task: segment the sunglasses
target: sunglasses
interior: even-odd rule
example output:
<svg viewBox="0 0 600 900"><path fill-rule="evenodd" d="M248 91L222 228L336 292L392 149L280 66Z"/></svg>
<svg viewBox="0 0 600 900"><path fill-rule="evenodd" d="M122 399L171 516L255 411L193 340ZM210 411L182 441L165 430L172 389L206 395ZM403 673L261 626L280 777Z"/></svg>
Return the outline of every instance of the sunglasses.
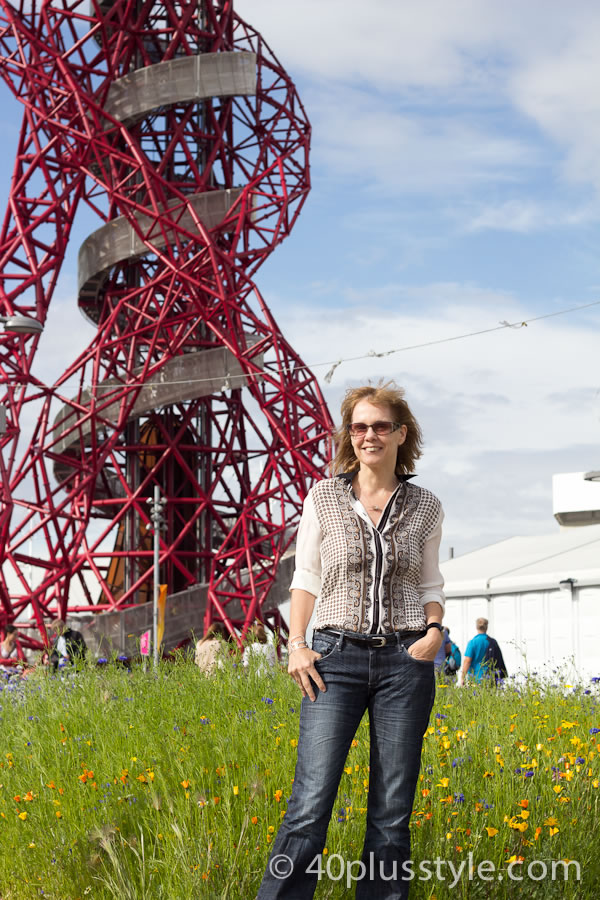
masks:
<svg viewBox="0 0 600 900"><path fill-rule="evenodd" d="M360 422L354 423L350 423L347 427L348 433L353 437L366 435L370 427L377 436L389 434L402 427L400 423L396 423L388 421L377 421L368 425Z"/></svg>

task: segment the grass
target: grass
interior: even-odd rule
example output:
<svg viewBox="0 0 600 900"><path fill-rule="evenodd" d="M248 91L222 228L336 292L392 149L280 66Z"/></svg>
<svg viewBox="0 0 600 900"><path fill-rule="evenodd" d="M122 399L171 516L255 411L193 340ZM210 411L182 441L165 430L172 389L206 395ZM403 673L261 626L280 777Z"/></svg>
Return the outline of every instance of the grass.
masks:
<svg viewBox="0 0 600 900"><path fill-rule="evenodd" d="M300 704L299 692L283 670L271 676L241 670L233 661L214 677L204 677L189 660L183 659L148 672L108 666L55 677L35 674L23 683L11 683L0 693L2 748L0 756L0 896L5 900L33 898L121 898L125 900L197 898L254 898L291 790ZM598 822L600 771L597 743L600 732L599 686L566 688L557 677L555 685L532 678L527 683L502 690L439 685L433 716L424 742L423 761L412 821L413 860L440 860L444 881L416 869L411 898L595 897L600 876ZM333 878L322 878L315 897L350 897L345 862L360 859L368 790L368 727L363 721L350 752L330 826L323 864ZM528 879L527 866L534 860L534 878L558 860L576 860L582 880L576 881L573 865L567 882ZM491 881L469 875L469 868L488 859L496 869ZM463 874L454 885L449 863ZM511 881L507 873L512 860L512 873L523 881Z"/></svg>

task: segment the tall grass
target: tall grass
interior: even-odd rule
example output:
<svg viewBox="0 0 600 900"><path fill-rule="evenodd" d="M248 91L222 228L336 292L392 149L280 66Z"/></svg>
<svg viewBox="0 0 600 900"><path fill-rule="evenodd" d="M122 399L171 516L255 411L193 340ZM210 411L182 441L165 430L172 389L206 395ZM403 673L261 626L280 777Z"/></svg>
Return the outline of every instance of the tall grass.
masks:
<svg viewBox="0 0 600 900"><path fill-rule="evenodd" d="M22 683L11 682L0 694L0 896L5 900L45 897L66 900L78 898L225 898L239 900L254 897L291 790L298 732L300 693L283 670L269 677L232 661L213 677L204 677L189 659L148 671L110 666L52 677L35 675ZM554 686L531 678L524 686L501 689L439 685L434 712L424 743L422 770L412 820L413 859L465 863L460 880L455 885L447 863L442 864L443 881L416 869L412 898L486 897L595 897L600 874L598 824L600 767L597 747L600 725L597 687L570 689L557 680ZM350 752L330 826L323 866L336 879L342 862L360 859L368 792L368 727L363 721ZM530 861L577 860L582 881L569 869L569 881L531 880L525 871ZM321 879L316 897L351 897L344 868L341 880ZM486 859L495 865L494 880L482 880L468 870ZM512 872L524 880L511 882L507 871L512 860Z"/></svg>

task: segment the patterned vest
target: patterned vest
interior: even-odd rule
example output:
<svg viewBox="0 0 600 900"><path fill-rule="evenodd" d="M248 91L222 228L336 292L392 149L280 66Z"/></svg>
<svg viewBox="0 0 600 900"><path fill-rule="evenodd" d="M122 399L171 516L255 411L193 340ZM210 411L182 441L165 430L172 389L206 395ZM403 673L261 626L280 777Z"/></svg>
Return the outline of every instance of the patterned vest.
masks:
<svg viewBox="0 0 600 900"><path fill-rule="evenodd" d="M320 594L315 628L334 627L356 632L367 632L372 629L373 603L377 603L380 629L385 632L401 630L423 630L427 621L417 590L421 580L421 562L424 543L437 525L441 509L440 501L430 491L405 481L400 486L378 537L354 509L351 482L345 475L318 482L312 489L312 495L322 535L321 552L322 569Z"/></svg>

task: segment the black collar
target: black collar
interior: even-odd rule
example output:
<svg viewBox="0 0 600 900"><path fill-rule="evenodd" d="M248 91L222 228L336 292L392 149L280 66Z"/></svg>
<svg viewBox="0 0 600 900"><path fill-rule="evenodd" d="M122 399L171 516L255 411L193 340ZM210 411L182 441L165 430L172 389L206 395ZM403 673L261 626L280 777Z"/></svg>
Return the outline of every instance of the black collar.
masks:
<svg viewBox="0 0 600 900"><path fill-rule="evenodd" d="M349 484L352 482L353 478L357 475L359 470L352 471L354 472L349 472L341 473L335 476L337 478L343 479ZM397 476L400 483L406 482L413 478L418 476L415 474L404 474Z"/></svg>

